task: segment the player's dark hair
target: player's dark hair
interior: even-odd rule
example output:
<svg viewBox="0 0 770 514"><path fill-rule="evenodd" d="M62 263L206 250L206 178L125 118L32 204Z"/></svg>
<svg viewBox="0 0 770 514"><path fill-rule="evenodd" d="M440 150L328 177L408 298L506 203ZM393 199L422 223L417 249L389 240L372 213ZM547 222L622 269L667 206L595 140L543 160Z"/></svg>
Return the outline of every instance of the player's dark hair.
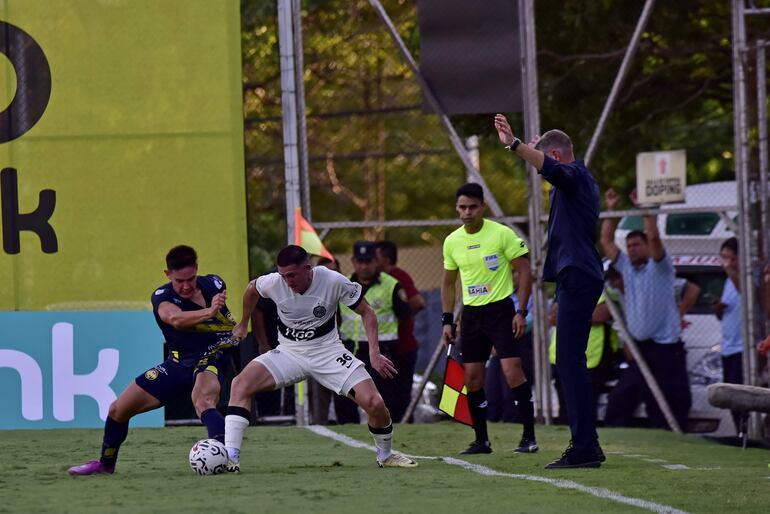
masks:
<svg viewBox="0 0 770 514"><path fill-rule="evenodd" d="M197 253L192 247L184 245L179 245L172 248L166 255L166 264L168 270L179 270L191 266L197 266Z"/></svg>
<svg viewBox="0 0 770 514"><path fill-rule="evenodd" d="M735 255L738 255L738 241L736 237L731 237L723 242L720 248L720 251L726 248L732 250Z"/></svg>
<svg viewBox="0 0 770 514"><path fill-rule="evenodd" d="M296 245L288 245L278 253L276 262L278 266L283 267L294 265L303 265L309 260L308 254L304 248Z"/></svg>
<svg viewBox="0 0 770 514"><path fill-rule="evenodd" d="M483 202L484 200L484 195L482 187L477 183L467 183L457 189L456 195L456 199L462 196L466 196L470 198L478 199Z"/></svg>
<svg viewBox="0 0 770 514"><path fill-rule="evenodd" d="M646 244L648 241L647 235L642 231L640 230L631 230L626 236L626 241L630 240L632 238L639 238L643 240Z"/></svg>
<svg viewBox="0 0 770 514"><path fill-rule="evenodd" d="M376 242L376 247L381 253L387 257L392 265L397 265L397 248L396 244L388 240Z"/></svg>

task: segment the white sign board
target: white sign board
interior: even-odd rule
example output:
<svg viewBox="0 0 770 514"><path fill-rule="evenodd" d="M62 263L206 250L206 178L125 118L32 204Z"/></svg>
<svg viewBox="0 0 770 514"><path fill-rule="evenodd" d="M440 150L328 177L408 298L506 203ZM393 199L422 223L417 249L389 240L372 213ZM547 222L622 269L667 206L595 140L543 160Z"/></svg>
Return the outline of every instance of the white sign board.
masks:
<svg viewBox="0 0 770 514"><path fill-rule="evenodd" d="M642 205L681 202L685 201L686 177L686 150L678 150L674 151L637 153L636 166L636 177L638 202Z"/></svg>

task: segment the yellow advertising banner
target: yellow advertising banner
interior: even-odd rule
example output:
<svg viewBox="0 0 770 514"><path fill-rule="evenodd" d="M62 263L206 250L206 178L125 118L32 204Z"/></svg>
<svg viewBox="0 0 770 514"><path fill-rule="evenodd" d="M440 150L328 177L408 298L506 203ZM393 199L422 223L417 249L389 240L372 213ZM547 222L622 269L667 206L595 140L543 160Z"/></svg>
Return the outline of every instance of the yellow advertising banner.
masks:
<svg viewBox="0 0 770 514"><path fill-rule="evenodd" d="M2 207L2 250L0 254L0 310L95 310L119 308L149 308L149 296L157 285L164 283L165 253L176 244L189 244L198 250L200 273L218 273L230 284L231 298L238 298L248 280L243 139L239 0L6 0L0 4L0 109L0 180Z"/></svg>

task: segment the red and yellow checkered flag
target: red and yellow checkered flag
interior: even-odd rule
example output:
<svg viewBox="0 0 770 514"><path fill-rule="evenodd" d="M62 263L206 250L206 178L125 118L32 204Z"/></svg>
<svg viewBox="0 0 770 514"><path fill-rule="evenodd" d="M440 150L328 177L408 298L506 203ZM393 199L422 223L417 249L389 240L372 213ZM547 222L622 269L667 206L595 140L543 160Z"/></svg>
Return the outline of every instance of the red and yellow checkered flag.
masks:
<svg viewBox="0 0 770 514"><path fill-rule="evenodd" d="M466 425L473 426L472 420L470 414L467 396L467 389L464 383L464 371L461 363L451 356L451 352L448 351L443 387L439 404L439 409L447 414L457 421Z"/></svg>

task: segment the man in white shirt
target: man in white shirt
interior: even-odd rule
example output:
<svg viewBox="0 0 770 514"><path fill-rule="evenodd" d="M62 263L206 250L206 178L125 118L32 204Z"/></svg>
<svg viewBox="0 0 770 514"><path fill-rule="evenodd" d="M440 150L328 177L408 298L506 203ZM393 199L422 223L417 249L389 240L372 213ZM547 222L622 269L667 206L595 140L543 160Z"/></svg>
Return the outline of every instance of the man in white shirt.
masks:
<svg viewBox="0 0 770 514"><path fill-rule="evenodd" d="M351 354L340 341L336 324L336 311L340 302L362 316L369 346L369 355L372 368L384 378L392 378L396 372L392 362L379 353L377 317L362 295L361 285L350 281L342 275L325 267L311 267L307 252L299 246L289 245L279 252L277 259L277 271L250 282L244 295L242 320L233 328L233 338L241 339L246 336L250 315L261 297L269 298L277 304L279 344L274 350L254 358L233 381L225 424L225 444L229 456L228 471L239 472L240 450L244 432L251 419L251 398L257 392L271 390L296 383L311 376L323 386L356 402L367 413L369 428L377 449L377 464L381 467L416 467L415 461L392 451L392 424L390 415L381 396L361 361Z"/></svg>

